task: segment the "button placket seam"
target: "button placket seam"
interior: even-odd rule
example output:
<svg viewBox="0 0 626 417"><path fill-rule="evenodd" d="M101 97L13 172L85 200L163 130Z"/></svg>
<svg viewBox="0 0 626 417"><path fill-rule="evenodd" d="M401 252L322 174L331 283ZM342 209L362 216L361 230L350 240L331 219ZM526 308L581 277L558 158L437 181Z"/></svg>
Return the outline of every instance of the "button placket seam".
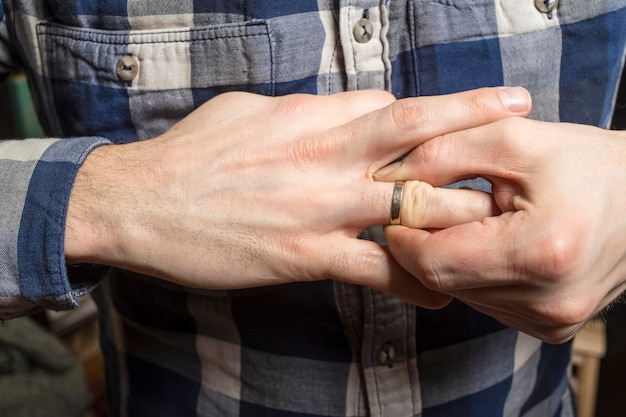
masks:
<svg viewBox="0 0 626 417"><path fill-rule="evenodd" d="M409 375L409 380L411 396L411 406L413 415L416 415L417 411L415 407L416 402L415 399L415 388L412 383L411 376L412 372L416 372L415 378L418 378L417 372L417 362L415 365L415 369L416 370L412 369L411 362L409 359L410 349L410 345L411 329L410 325L411 321L410 308L416 308L406 303L404 304L406 325L405 332L405 361Z"/></svg>
<svg viewBox="0 0 626 417"><path fill-rule="evenodd" d="M356 10L357 8L356 4L351 0L348 3L348 12L347 10L348 20L347 24L348 26L348 30L351 35L349 35L351 42L350 42L352 50L351 57L352 55L352 65L354 69L354 73L356 90L360 90L358 73L357 66L357 61L354 52L355 47L355 43L359 43L355 39L353 31L354 23L352 19L353 10Z"/></svg>
<svg viewBox="0 0 626 417"><path fill-rule="evenodd" d="M347 318L353 331L355 335L358 335L357 327L353 315L352 307L350 305L346 289L346 283L341 283L341 290L344 301L344 303L347 313ZM356 402L356 406L357 416L360 415L361 410L360 409L360 397L362 390L362 386L363 382L359 378L359 384L357 392ZM363 350L363 345L361 341L360 349Z"/></svg>
<svg viewBox="0 0 626 417"><path fill-rule="evenodd" d="M328 70L326 74L327 79L326 86L327 90L326 93L327 95L331 94L332 88L331 89L332 76L333 62L334 64L338 52L341 47L341 40L340 33L341 35L340 21L339 16L340 12L336 13L331 13L337 32L335 42L335 46L332 53L328 66ZM332 10L332 5L330 0L329 0L327 5L330 10ZM343 288L344 297L345 295L345 288Z"/></svg>
<svg viewBox="0 0 626 417"><path fill-rule="evenodd" d="M358 310L350 300L349 290L353 288L353 285L342 282L336 282L335 287L338 294L337 298L337 302L341 304L340 313L343 319L342 321L349 340L353 343L358 345L353 346L355 356L354 357L358 362L356 365L359 371L358 386L354 400L357 404L354 404L355 416L361 416L361 412L367 409L367 386L363 372L363 353L365 350L363 346L364 334L363 326L359 329L357 316ZM362 301L364 300L363 294L363 290L359 288L358 293ZM365 407L361 408L362 403Z"/></svg>
<svg viewBox="0 0 626 417"><path fill-rule="evenodd" d="M391 75L390 48L388 36L388 31L390 23L389 14L389 10L387 6L387 0L383 0L379 3L380 17L380 41L382 45L381 57L385 73L384 78L385 79L384 84L387 91L392 91Z"/></svg>
<svg viewBox="0 0 626 417"><path fill-rule="evenodd" d="M373 347L374 342L378 340L377 336L376 313L376 301L374 297L373 290L369 289L368 292L368 297L371 303L371 319L370 323L372 323L372 335L371 339L370 346ZM382 411L380 393L379 385L378 380L378 374L373 362L371 364L373 369L372 370L373 377L376 394L378 414L382 417Z"/></svg>

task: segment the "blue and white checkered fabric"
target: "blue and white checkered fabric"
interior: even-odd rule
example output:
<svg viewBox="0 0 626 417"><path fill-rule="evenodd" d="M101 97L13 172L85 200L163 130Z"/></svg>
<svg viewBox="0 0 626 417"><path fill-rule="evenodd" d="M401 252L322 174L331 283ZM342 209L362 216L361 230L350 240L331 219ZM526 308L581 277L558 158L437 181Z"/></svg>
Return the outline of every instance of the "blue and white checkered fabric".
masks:
<svg viewBox="0 0 626 417"><path fill-rule="evenodd" d="M4 0L0 9L0 76L20 67L27 72L44 127L52 139L0 143L0 309L4 317L25 313L34 307L71 308L77 295L91 289L97 281L70 286L63 257L64 215L73 178L85 155L96 146L145 139L158 135L208 99L224 91L243 90L274 96L300 92L323 94L359 89L387 89L399 97L442 94L485 86L522 85L532 92L534 103L532 118L609 126L626 48L626 0L561 0L550 14L538 11L533 0L175 0ZM571 416L575 414L568 386L569 345L548 345L502 325L458 302L438 311L423 310L369 289L334 282L306 283L236 291L195 291L113 268L96 292L102 315L103 350L107 358L110 416L339 416L430 417ZM138 60L138 75L129 82L117 77L116 62L128 54ZM372 24L372 39L360 44L352 29L364 15ZM379 361L381 350L393 349L393 361Z"/></svg>

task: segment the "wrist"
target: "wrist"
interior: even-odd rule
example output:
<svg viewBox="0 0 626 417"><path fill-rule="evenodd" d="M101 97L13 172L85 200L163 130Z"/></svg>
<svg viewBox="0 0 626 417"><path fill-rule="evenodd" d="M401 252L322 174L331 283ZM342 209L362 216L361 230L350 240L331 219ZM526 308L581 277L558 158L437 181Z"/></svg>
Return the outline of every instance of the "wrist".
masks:
<svg viewBox="0 0 626 417"><path fill-rule="evenodd" d="M119 195L124 193L124 189L116 174L120 168L114 169L119 160L119 149L122 145L95 148L85 159L76 176L69 199L65 232L65 256L68 264L83 263L106 263L115 257L119 245L117 235L121 227L119 206L111 195Z"/></svg>

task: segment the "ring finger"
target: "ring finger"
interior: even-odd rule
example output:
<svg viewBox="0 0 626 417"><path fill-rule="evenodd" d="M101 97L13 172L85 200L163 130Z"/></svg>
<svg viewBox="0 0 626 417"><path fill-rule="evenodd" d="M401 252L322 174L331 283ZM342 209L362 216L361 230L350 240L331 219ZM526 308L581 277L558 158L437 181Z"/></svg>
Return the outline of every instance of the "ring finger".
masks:
<svg viewBox="0 0 626 417"><path fill-rule="evenodd" d="M408 181L404 183L400 207L399 224L412 228L445 228L460 224L481 220L486 217L496 215L500 212L491 195L485 192L466 189L451 189L434 187L427 183L420 181ZM389 206L393 206L392 200Z"/></svg>

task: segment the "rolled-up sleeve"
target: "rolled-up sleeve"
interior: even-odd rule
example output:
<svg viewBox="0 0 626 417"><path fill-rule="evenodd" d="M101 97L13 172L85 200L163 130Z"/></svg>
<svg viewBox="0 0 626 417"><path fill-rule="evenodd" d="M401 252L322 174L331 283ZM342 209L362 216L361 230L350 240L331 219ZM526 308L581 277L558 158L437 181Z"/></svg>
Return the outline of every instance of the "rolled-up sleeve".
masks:
<svg viewBox="0 0 626 417"><path fill-rule="evenodd" d="M69 280L64 253L65 223L70 193L77 171L90 151L109 142L101 138L75 138L71 139L37 139L0 141L0 319L18 316L39 308L46 308L58 310L78 307L77 297L87 292L97 284L97 278L75 281Z"/></svg>

